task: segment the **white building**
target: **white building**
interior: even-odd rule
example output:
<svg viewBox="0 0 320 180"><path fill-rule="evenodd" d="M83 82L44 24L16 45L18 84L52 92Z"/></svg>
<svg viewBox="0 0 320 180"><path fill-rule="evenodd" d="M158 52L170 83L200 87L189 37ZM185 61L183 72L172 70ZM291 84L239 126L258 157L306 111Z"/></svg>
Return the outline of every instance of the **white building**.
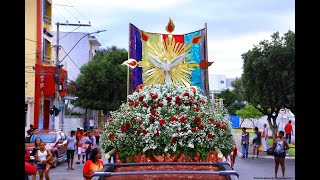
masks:
<svg viewBox="0 0 320 180"><path fill-rule="evenodd" d="M209 80L210 96L212 100L214 97L213 93L214 94L219 93L222 91L227 89L231 90L234 88L231 85L231 83L236 79L234 78L226 78L226 75L218 74L209 74Z"/></svg>
<svg viewBox="0 0 320 180"><path fill-rule="evenodd" d="M74 81L80 73L80 67L82 66L92 59L101 45L95 36L88 35L88 33L80 32L59 32L59 43L60 47L59 54L59 61L63 61L60 63L63 64L68 72L68 80ZM57 39L56 38L58 33L54 32L54 36L53 43L54 47L57 43ZM53 57L55 63L56 57L56 49L54 48Z"/></svg>
<svg viewBox="0 0 320 180"><path fill-rule="evenodd" d="M80 73L80 68L91 60L94 56L101 45L101 44L95 36L90 35L86 32L59 32L59 57L60 65L64 66L68 73L68 81L75 81ZM64 113L59 113L60 119L65 119L64 116L65 112L63 111L67 108L71 108L73 112L78 112L82 114L86 113L84 109L78 107L74 108L69 102L69 107L63 107L62 100L59 104L59 109ZM52 32L54 33L53 46L53 64L56 64L56 54L57 36L57 32ZM96 116L97 113L89 110L87 113L87 117L91 117ZM65 127L68 126L67 122L61 121L64 123L59 125L62 128L69 129ZM73 97L67 97L65 101L69 101Z"/></svg>

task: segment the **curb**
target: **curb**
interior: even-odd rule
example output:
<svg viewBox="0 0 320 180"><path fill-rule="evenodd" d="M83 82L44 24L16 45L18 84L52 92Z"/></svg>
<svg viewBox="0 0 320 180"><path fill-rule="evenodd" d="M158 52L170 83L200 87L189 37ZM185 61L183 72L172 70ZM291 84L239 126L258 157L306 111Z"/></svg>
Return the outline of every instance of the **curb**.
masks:
<svg viewBox="0 0 320 180"><path fill-rule="evenodd" d="M259 154L258 159L274 159L274 156L272 155L260 155ZM285 158L286 159L295 159L295 156L288 156L288 153ZM242 153L238 151L237 150L239 158L243 157L242 156ZM250 158L249 158L247 159L252 159Z"/></svg>

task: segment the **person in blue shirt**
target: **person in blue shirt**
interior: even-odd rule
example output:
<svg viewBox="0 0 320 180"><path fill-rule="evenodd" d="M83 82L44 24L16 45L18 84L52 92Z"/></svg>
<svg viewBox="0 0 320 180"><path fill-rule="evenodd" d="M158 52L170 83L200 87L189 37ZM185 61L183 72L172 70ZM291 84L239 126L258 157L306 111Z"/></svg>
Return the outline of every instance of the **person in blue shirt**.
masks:
<svg viewBox="0 0 320 180"><path fill-rule="evenodd" d="M85 119L83 124L84 132L87 132L89 127L89 124L86 118Z"/></svg>

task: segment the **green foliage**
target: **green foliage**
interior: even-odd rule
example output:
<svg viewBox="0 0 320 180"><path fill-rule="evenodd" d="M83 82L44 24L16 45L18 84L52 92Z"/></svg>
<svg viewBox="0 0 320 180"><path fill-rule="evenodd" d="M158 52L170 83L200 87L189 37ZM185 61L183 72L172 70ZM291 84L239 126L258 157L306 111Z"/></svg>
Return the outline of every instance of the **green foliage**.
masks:
<svg viewBox="0 0 320 180"><path fill-rule="evenodd" d="M251 105L248 105L243 108L245 109L238 110L236 111L236 115L240 116L241 118L246 119L252 118L257 119L261 118L263 115L258 109Z"/></svg>
<svg viewBox="0 0 320 180"><path fill-rule="evenodd" d="M295 93L295 35L293 31L289 31L282 36L281 38L278 31L271 36L272 37L271 41L265 40L261 41L259 45L255 45L252 50L251 50L241 55L244 61L242 79L244 90L244 96L247 101L255 107L257 107L263 114L268 116L268 121L271 129L277 129L276 118L281 108L286 107L290 109L292 113L295 113L295 99L294 101ZM273 121L271 123L271 117ZM271 114L275 113L275 115Z"/></svg>
<svg viewBox="0 0 320 180"><path fill-rule="evenodd" d="M73 102L74 105L85 108L96 109L108 111L112 111L118 109L122 101L126 101L127 75L127 68L121 64L128 58L128 52L124 49L119 49L113 45L112 47L107 49L99 50L92 60L83 66L81 68L80 74L76 80L73 84L76 88L75 95L79 98Z"/></svg>
<svg viewBox="0 0 320 180"><path fill-rule="evenodd" d="M241 79L237 78L235 79L237 80L233 81L232 86L235 88L231 91L228 89L221 91L221 93L215 95L218 99L221 98L223 99L223 104L226 108L227 109L229 114L231 115L235 115L236 110L237 110L241 109L245 107L245 105L243 102L244 98L243 97L243 88Z"/></svg>

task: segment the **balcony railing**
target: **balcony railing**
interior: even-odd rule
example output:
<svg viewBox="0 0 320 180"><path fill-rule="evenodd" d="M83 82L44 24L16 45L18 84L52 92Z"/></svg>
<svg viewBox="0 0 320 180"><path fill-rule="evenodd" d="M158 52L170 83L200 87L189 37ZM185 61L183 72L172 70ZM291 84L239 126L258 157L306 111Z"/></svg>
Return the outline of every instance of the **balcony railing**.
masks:
<svg viewBox="0 0 320 180"><path fill-rule="evenodd" d="M51 18L49 16L45 15L44 14L44 19L43 19L45 24L51 25Z"/></svg>
<svg viewBox="0 0 320 180"><path fill-rule="evenodd" d="M43 58L43 62L47 64L50 64L51 62L51 57L49 56L44 55Z"/></svg>

